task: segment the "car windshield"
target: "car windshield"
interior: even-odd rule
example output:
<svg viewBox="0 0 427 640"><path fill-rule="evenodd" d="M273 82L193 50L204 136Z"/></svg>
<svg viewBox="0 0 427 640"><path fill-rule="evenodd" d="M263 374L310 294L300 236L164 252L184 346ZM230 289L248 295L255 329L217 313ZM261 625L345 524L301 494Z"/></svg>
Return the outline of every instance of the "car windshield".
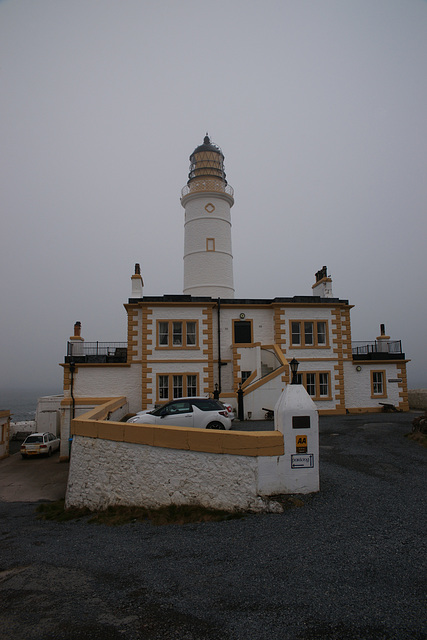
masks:
<svg viewBox="0 0 427 640"><path fill-rule="evenodd" d="M203 411L218 411L224 409L223 405L218 401L214 399L210 399L206 398L207 399L192 399L192 404L198 408Z"/></svg>
<svg viewBox="0 0 427 640"><path fill-rule="evenodd" d="M34 436L28 436L25 442L27 444L38 443L42 443L43 441L43 436L38 436L32 435Z"/></svg>

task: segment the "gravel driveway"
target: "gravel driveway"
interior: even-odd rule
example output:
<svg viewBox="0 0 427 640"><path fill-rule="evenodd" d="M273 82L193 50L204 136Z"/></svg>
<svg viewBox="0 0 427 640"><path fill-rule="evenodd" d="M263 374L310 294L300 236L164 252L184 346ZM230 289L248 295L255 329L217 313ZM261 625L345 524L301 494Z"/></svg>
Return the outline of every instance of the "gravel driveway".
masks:
<svg viewBox="0 0 427 640"><path fill-rule="evenodd" d="M320 456L321 464L321 492L303 498L304 506L289 509L281 515L251 515L239 520L193 525L159 527L136 523L115 528L78 521L61 524L36 520L34 503L0 502L0 627L3 640L163 639L205 640L426 640L426 472L427 450L404 437L414 416L410 414L377 414L369 415L321 418Z"/></svg>

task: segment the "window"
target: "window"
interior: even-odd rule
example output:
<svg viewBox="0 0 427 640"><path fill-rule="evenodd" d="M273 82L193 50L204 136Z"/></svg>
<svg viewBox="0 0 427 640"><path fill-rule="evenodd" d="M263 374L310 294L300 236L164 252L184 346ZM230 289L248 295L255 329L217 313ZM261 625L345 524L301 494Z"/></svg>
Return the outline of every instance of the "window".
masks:
<svg viewBox="0 0 427 640"><path fill-rule="evenodd" d="M251 376L252 372L253 371L241 371L241 378L242 384Z"/></svg>
<svg viewBox="0 0 427 640"><path fill-rule="evenodd" d="M315 397L316 395L316 375L313 373L306 373L305 386L308 394L311 396Z"/></svg>
<svg viewBox="0 0 427 640"><path fill-rule="evenodd" d="M159 345L164 346L168 346L169 342L169 323L167 322L159 322L158 329L158 339Z"/></svg>
<svg viewBox="0 0 427 640"><path fill-rule="evenodd" d="M195 375L187 375L187 396L196 396L197 394L197 376Z"/></svg>
<svg viewBox="0 0 427 640"><path fill-rule="evenodd" d="M167 400L169 397L169 376L167 375L160 375L159 378L159 391L158 395L159 399L163 400Z"/></svg>
<svg viewBox="0 0 427 640"><path fill-rule="evenodd" d="M322 346L327 344L326 327L326 322L324 321L319 321L315 324L317 324L317 344Z"/></svg>
<svg viewBox="0 0 427 640"><path fill-rule="evenodd" d="M234 343L244 343L248 344L252 343L252 321L238 320L233 321L234 325L233 330L234 339Z"/></svg>
<svg viewBox="0 0 427 640"><path fill-rule="evenodd" d="M173 322L172 325L172 343L174 347L177 346L182 346L182 341L183 337L182 332L182 322Z"/></svg>
<svg viewBox="0 0 427 640"><path fill-rule="evenodd" d="M159 320L157 323L157 348L198 348L198 321L194 320L184 320L180 321L172 320Z"/></svg>
<svg viewBox="0 0 427 640"><path fill-rule="evenodd" d="M292 320L290 323L291 347L328 347L328 338L327 321L324 320L320 321L312 320L314 321Z"/></svg>
<svg viewBox="0 0 427 640"><path fill-rule="evenodd" d="M215 239L213 238L207 238L206 241L206 250L209 251L215 251Z"/></svg>
<svg viewBox="0 0 427 640"><path fill-rule="evenodd" d="M198 387L198 374L191 373L171 374L157 374L157 402L164 402L184 397L190 397L197 396L199 392Z"/></svg>
<svg viewBox="0 0 427 640"><path fill-rule="evenodd" d="M313 325L315 324L312 322L304 322L304 342L305 346L313 346L314 342Z"/></svg>
<svg viewBox="0 0 427 640"><path fill-rule="evenodd" d="M385 371L371 371L371 397L387 397L386 387L385 376Z"/></svg>
<svg viewBox="0 0 427 640"><path fill-rule="evenodd" d="M173 375L173 398L179 398L183 397L183 376L181 375Z"/></svg>
<svg viewBox="0 0 427 640"><path fill-rule="evenodd" d="M301 323L299 322L292 322L291 325L291 330L292 344L293 346L302 344L301 343Z"/></svg>
<svg viewBox="0 0 427 640"><path fill-rule="evenodd" d="M329 395L329 374L327 373L320 373L318 374L319 380L319 396L324 397L328 397Z"/></svg>
<svg viewBox="0 0 427 640"><path fill-rule="evenodd" d="M192 321L188 321L187 323L186 321L186 342L187 346L195 346L196 344L196 322Z"/></svg>
<svg viewBox="0 0 427 640"><path fill-rule="evenodd" d="M313 400L321 400L332 399L330 393L330 384L329 380L330 376L330 372L301 372L296 374L296 384L303 384L307 392Z"/></svg>

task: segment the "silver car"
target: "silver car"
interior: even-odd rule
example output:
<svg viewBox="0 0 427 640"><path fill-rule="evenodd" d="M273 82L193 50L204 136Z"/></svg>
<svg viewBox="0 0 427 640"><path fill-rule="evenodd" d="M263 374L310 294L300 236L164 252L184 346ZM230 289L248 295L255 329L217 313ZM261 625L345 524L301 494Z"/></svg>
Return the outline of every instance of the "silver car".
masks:
<svg viewBox="0 0 427 640"><path fill-rule="evenodd" d="M59 449L60 445L60 439L52 433L44 432L37 432L28 436L20 447L20 452L23 458L27 458L29 456L44 455L49 456Z"/></svg>
<svg viewBox="0 0 427 640"><path fill-rule="evenodd" d="M232 421L228 416L228 412L225 408L222 403L216 400L204 397L189 397L176 399L156 409L152 410L140 411L126 422L131 423L158 424L165 425L226 430L231 429Z"/></svg>

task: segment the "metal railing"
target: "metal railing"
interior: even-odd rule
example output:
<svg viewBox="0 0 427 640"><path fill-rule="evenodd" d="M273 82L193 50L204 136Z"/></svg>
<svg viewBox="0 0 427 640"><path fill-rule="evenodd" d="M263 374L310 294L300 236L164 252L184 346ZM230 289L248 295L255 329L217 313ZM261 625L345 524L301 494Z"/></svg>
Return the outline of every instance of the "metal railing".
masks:
<svg viewBox="0 0 427 640"><path fill-rule="evenodd" d="M387 341L359 341L352 342L352 351L353 355L357 355L380 354L402 354L402 347L401 340Z"/></svg>
<svg viewBox="0 0 427 640"><path fill-rule="evenodd" d="M69 362L73 361L77 363L93 363L114 362L123 363L127 362L127 342L102 342L98 341L94 342L72 341L67 341L67 355L64 361Z"/></svg>

